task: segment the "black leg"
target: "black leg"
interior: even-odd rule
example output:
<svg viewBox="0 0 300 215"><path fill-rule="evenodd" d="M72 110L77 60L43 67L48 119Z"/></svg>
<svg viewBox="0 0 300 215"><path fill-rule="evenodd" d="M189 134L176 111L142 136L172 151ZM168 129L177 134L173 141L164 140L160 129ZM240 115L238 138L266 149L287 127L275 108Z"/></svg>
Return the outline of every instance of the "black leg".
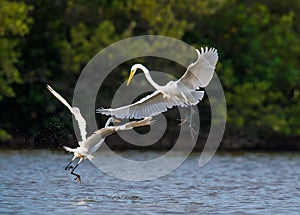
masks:
<svg viewBox="0 0 300 215"><path fill-rule="evenodd" d="M79 164L76 164L74 168L72 169L71 174L76 176L77 177L73 180L78 180L80 183L81 181L80 175L79 175L75 173L74 174L74 170L78 167Z"/></svg>
<svg viewBox="0 0 300 215"><path fill-rule="evenodd" d="M194 112L193 106L190 106L190 111L189 122L189 126L190 128L193 127L193 117L195 110Z"/></svg>
<svg viewBox="0 0 300 215"><path fill-rule="evenodd" d="M69 168L73 161L72 159L65 168L65 170L71 169Z"/></svg>
<svg viewBox="0 0 300 215"><path fill-rule="evenodd" d="M194 107L195 106L190 106L190 110L191 114L190 112L189 122L189 126L191 130L190 131L192 139L194 139L196 134L197 134L196 130L194 128L193 116L195 112Z"/></svg>

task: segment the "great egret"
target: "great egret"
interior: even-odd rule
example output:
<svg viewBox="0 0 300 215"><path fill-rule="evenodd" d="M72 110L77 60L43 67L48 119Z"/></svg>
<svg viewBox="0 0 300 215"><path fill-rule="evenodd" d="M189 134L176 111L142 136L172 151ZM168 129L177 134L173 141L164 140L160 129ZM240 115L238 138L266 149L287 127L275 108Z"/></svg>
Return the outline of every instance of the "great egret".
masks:
<svg viewBox="0 0 300 215"><path fill-rule="evenodd" d="M132 129L136 127L144 126L152 124L151 117L148 117L142 120L138 121L132 121L123 125L117 126L108 126L113 122L120 122L112 117L109 118L106 123L104 128L100 129L96 131L91 135L87 139L86 136L87 132L86 131L86 121L80 112L80 109L76 107L71 107L65 99L48 85L47 84L47 89L60 101L66 106L75 117L76 121L77 120L82 140L78 141L79 147L75 148L70 148L65 146L63 147L66 151L74 153L74 156L70 162L65 168L65 170L72 169L71 174L76 176L75 180L81 181L80 175L74 173L74 171L82 161L86 158L90 160L93 159L93 153L97 151L103 143L106 137L115 132L121 130L128 130ZM77 157L79 160L75 167L70 166Z"/></svg>
<svg viewBox="0 0 300 215"><path fill-rule="evenodd" d="M201 48L201 52L196 49L198 57L196 62L190 64L182 77L176 81L171 81L163 86L157 84L152 78L148 69L141 64L136 64L132 66L130 75L127 84L128 86L137 70L140 69L144 72L146 78L149 82L156 90L151 94L132 104L126 106L115 108L110 108L106 109L102 108L98 108L96 112L101 114L114 116L118 118L132 118L139 119L147 117L154 116L166 111L174 106L179 106L184 107L198 104L204 95L204 91L196 91L201 87L206 87L212 79L218 58L217 50L214 48Z"/></svg>

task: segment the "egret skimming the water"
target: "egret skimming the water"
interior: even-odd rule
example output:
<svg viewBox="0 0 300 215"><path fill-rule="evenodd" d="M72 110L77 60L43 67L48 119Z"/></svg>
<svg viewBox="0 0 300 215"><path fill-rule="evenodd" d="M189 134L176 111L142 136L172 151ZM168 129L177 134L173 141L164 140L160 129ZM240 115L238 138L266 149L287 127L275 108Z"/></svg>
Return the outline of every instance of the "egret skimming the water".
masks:
<svg viewBox="0 0 300 215"><path fill-rule="evenodd" d="M64 148L66 151L74 153L74 156L70 162L65 168L65 170L72 169L71 174L76 176L75 180L81 181L80 175L74 173L74 171L82 161L86 158L90 160L94 157L92 154L98 150L103 143L106 137L113 133L117 131L129 130L135 127L147 126L152 124L151 117L148 117L142 120L129 122L123 125L117 126L108 126L113 122L119 122L111 116L106 123L104 128L98 130L88 137L86 137L87 132L86 131L86 121L80 112L80 109L76 107L71 107L65 99L48 85L47 84L47 89L60 101L66 106L75 117L76 121L77 120L82 140L78 141L79 147L75 148L71 148L64 146ZM74 167L70 166L76 158L80 159Z"/></svg>
<svg viewBox="0 0 300 215"><path fill-rule="evenodd" d="M204 91L197 91L201 87L206 87L212 79L218 58L218 54L216 49L212 48L208 49L207 46L205 49L201 48L201 52L196 49L198 58L195 63L190 64L182 77L176 81L171 81L163 86L157 84L152 78L148 69L141 64L136 64L132 66L130 75L127 84L128 86L137 70L140 69L144 72L146 78L149 82L156 90L151 94L132 104L117 108L110 108L106 109L102 108L98 108L96 111L101 114L114 116L118 118L132 118L139 119L147 117L154 116L166 111L174 106L186 107L198 104L204 95Z"/></svg>

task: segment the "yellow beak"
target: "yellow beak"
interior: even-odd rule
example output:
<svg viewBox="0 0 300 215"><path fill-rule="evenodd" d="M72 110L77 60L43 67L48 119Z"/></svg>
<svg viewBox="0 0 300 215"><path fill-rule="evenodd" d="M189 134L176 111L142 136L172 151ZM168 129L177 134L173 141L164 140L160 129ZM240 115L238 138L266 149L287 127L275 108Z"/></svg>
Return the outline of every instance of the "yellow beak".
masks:
<svg viewBox="0 0 300 215"><path fill-rule="evenodd" d="M117 122L122 122L120 120L116 119L114 119L114 122L119 123Z"/></svg>
<svg viewBox="0 0 300 215"><path fill-rule="evenodd" d="M131 70L130 75L127 82L127 87L129 85L133 77L135 72L133 71L135 70Z"/></svg>

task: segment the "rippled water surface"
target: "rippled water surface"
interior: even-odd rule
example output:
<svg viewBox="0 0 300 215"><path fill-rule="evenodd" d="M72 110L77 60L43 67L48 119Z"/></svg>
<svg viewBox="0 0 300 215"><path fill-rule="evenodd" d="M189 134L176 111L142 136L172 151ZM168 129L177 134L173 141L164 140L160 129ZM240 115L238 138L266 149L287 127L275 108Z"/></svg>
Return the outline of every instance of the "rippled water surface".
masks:
<svg viewBox="0 0 300 215"><path fill-rule="evenodd" d="M198 164L199 154L192 154L181 166L171 173L163 177L154 180L142 182L134 182L117 179L100 171L88 161L83 162L77 169L82 178L82 184L74 181L74 177L64 170L65 166L73 156L59 151L35 150L16 151L0 150L0 156L1 173L0 178L0 213L7 214L111 214L208 214L212 213L241 214L298 214L300 210L300 154L294 153L244 153L236 154L222 153L218 154L204 167L200 168ZM130 152L131 157L138 161L141 157L151 156L151 152L144 153L140 152Z"/></svg>

